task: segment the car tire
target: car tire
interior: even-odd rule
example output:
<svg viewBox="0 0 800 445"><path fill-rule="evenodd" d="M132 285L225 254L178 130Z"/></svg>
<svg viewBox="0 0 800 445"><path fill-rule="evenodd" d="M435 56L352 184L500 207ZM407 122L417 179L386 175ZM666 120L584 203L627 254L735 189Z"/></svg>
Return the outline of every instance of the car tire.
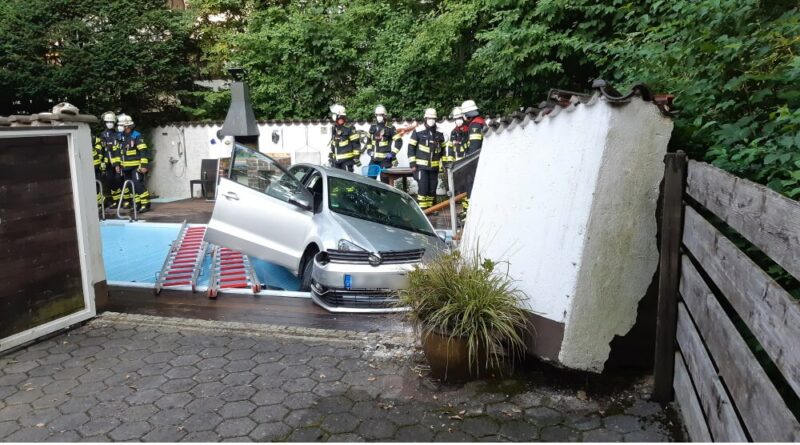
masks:
<svg viewBox="0 0 800 445"><path fill-rule="evenodd" d="M312 273L314 261L314 257L315 256L311 255L305 260L302 276L300 291L305 292L309 292L311 289Z"/></svg>

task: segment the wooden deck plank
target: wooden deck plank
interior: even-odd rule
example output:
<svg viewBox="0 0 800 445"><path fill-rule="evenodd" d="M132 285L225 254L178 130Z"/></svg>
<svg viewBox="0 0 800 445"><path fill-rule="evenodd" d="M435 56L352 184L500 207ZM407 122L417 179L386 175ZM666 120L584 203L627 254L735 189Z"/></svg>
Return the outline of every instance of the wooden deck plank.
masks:
<svg viewBox="0 0 800 445"><path fill-rule="evenodd" d="M222 294L215 300L207 299L205 294L165 289L160 295L155 296L152 289L109 286L109 302L107 310L117 312L170 317L176 317L302 327L370 332L396 332L406 329L400 315L364 314L336 314L330 313L316 305L309 299L301 298L228 294Z"/></svg>

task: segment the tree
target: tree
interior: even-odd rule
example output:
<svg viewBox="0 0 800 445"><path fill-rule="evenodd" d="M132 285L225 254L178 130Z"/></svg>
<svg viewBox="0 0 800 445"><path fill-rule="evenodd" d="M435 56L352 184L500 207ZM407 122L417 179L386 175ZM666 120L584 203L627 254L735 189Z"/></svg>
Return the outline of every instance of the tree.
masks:
<svg viewBox="0 0 800 445"><path fill-rule="evenodd" d="M123 2L100 2L88 0L7 0L0 5L0 114L33 113L50 109L55 102L69 101L85 112L98 114L106 110L124 111L135 116L145 113L165 115L176 110L175 92L190 87L193 78L192 63L194 48L190 36L190 17L186 12L167 9L163 0L127 0Z"/></svg>

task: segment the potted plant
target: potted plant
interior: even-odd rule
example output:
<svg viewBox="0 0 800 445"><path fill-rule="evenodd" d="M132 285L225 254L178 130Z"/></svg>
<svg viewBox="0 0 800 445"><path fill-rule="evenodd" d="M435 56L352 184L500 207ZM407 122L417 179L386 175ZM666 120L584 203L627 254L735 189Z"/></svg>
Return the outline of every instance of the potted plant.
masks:
<svg viewBox="0 0 800 445"><path fill-rule="evenodd" d="M511 363L525 351L523 336L528 327L528 321L520 302L525 293L517 288L507 272L498 271L498 263L483 258L477 253L467 256L455 251L441 254L435 259L422 267L417 267L409 273L409 286L400 292L399 304L409 308L407 314L420 337L425 355L434 376L443 380L452 382L473 379L490 370L502 373L504 365Z"/></svg>

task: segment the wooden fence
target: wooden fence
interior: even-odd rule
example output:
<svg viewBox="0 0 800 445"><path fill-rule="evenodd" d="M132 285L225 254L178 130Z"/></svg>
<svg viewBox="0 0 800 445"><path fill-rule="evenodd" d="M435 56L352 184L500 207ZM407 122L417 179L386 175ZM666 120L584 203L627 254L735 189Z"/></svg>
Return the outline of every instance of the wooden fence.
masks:
<svg viewBox="0 0 800 445"><path fill-rule="evenodd" d="M675 399L680 407L690 439L697 441L800 441L800 304L793 296L722 232L733 231L776 263L770 268L792 276L783 281L800 280L800 204L765 187L731 175L708 164L687 160L684 153L667 154L662 229L659 298L653 399L665 402Z"/></svg>

